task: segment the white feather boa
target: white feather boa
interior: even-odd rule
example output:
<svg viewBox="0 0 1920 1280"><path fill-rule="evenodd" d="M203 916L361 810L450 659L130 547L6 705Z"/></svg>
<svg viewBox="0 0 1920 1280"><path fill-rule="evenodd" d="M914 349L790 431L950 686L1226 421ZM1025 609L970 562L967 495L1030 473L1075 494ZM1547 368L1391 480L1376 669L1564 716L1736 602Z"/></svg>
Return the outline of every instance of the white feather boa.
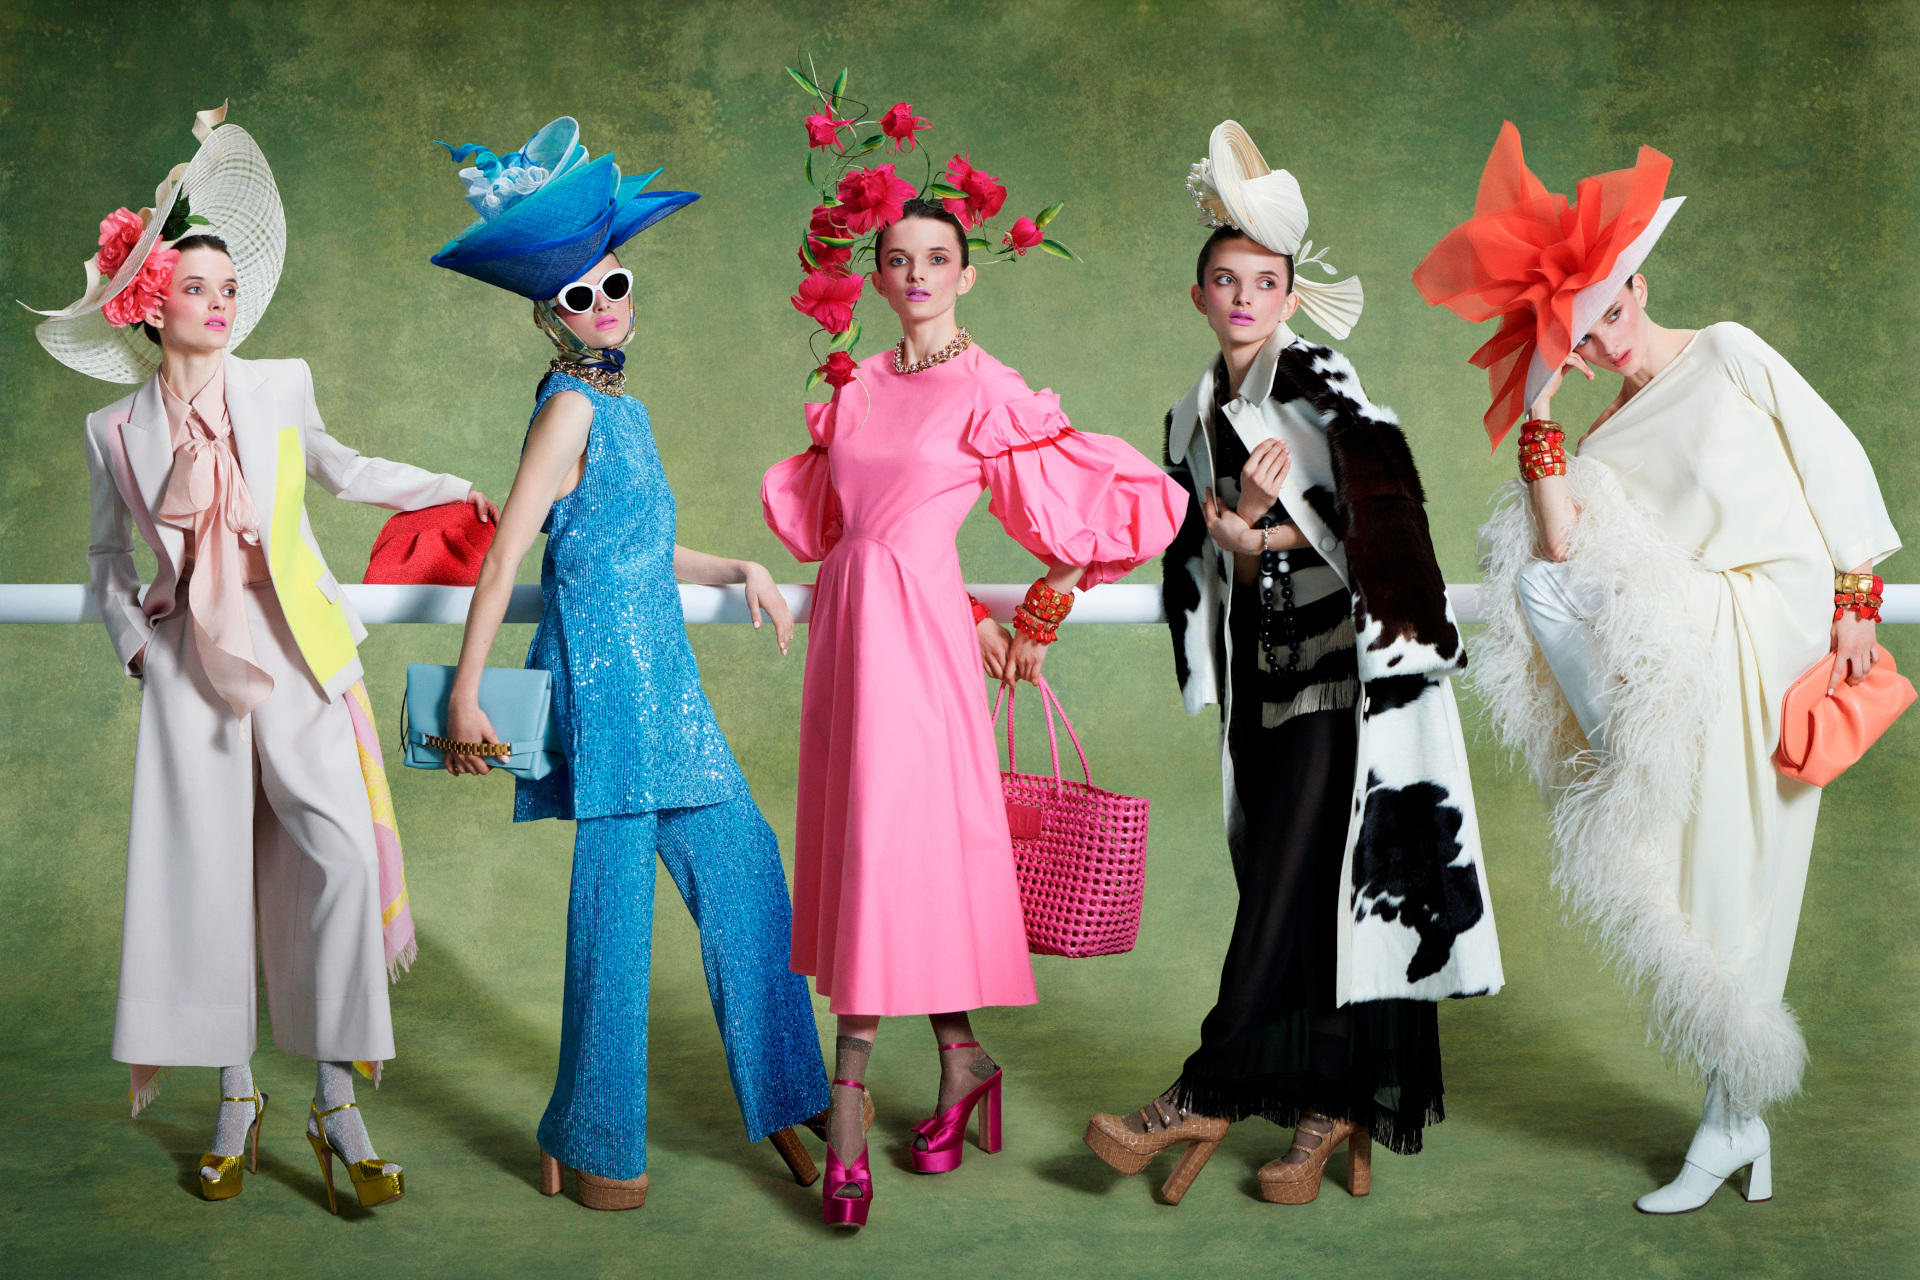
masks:
<svg viewBox="0 0 1920 1280"><path fill-rule="evenodd" d="M1572 457L1567 478L1581 515L1569 540L1568 572L1600 588L1607 605L1594 622L1600 665L1613 686L1606 758L1591 752L1522 614L1517 588L1519 574L1538 553L1538 534L1522 482L1512 481L1497 496L1498 510L1480 533L1487 631L1476 641L1470 680L1502 742L1522 757L1551 809L1555 884L1570 912L1590 929L1603 953L1647 1003L1650 1041L1698 1076L1717 1076L1736 1111L1754 1115L1798 1092L1807 1052L1796 1019L1782 1003L1754 1004L1706 942L1693 936L1659 862L1694 809L1709 726L1717 710L1718 681L1699 677L1710 665L1710 635L1688 602L1711 597L1716 586L1596 462Z"/></svg>

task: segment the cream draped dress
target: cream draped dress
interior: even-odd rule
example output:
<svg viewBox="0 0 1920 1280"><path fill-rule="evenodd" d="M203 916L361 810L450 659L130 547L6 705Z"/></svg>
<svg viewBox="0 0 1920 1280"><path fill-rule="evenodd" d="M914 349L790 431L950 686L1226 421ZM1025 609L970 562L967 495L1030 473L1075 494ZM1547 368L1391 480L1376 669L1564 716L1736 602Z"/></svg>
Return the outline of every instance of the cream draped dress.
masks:
<svg viewBox="0 0 1920 1280"><path fill-rule="evenodd" d="M1602 603L1592 618L1595 664L1613 697L1604 756L1587 748L1517 602L1517 576L1540 552L1531 509L1517 480L1482 535L1489 630L1475 649L1475 682L1503 738L1525 756L1553 807L1557 884L1646 1000L1654 1039L1694 1072L1721 1078L1737 1110L1753 1114L1798 1091L1806 1049L1783 995L1809 867L1821 790L1780 775L1773 764L1782 700L1790 685L1830 650L1833 572L1886 558L1900 547L1865 451L1842 421L1785 359L1744 326L1727 322L1701 329L1676 358L1580 444L1567 476L1579 510L1566 569L1578 592Z"/></svg>

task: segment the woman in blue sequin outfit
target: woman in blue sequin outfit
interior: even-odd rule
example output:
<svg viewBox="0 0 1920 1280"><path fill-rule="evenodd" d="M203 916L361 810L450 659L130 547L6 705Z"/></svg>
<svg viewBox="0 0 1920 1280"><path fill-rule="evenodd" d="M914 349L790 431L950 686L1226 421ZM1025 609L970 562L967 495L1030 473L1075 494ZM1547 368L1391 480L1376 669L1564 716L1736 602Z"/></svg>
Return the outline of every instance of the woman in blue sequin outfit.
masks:
<svg viewBox="0 0 1920 1280"><path fill-rule="evenodd" d="M540 384L518 472L475 592L448 710L448 736L461 744L499 741L478 703L479 679L509 600L514 577L537 531L549 534L542 566L543 615L526 666L550 670L566 762L543 779L517 783L514 820L576 820L560 1061L555 1090L539 1128L543 1192L558 1194L564 1168L572 1166L583 1205L634 1209L645 1201L648 984L656 855L666 863L701 932L703 961L732 1079L751 1141L770 1135L803 1185L818 1175L790 1128L825 1110L829 1095L805 980L788 970L790 905L777 845L714 718L686 634L675 581L744 584L756 627L768 619L784 654L794 622L765 568L676 546L674 507L644 406L626 393L621 347L633 332L632 278L611 249L697 196L643 190L648 179L620 179L610 156L588 163L571 119L563 119L503 160L477 147L453 150L482 219L433 260L535 300L535 321L560 352ZM486 773L482 756L448 753L451 772Z"/></svg>

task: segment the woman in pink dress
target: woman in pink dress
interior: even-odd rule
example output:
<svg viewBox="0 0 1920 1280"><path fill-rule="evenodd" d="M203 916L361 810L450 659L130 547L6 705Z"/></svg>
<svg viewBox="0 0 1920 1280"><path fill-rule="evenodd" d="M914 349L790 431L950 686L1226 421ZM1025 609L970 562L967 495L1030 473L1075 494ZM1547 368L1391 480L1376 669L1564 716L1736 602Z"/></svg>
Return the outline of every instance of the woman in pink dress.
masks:
<svg viewBox="0 0 1920 1280"><path fill-rule="evenodd" d="M829 1224L864 1224L873 1193L863 1138L863 1077L881 1016L928 1015L942 1056L937 1114L915 1126L912 1167L927 1174L958 1167L967 1117L982 1100L981 1146L998 1150L1000 1069L973 1039L967 1011L983 1006L1032 1004L1036 998L981 667L1000 680L1034 680L1073 591L1116 579L1163 550L1179 528L1185 496L1159 467L1119 438L1075 431L1050 391L1033 392L1019 374L982 351L954 318L955 301L975 283L963 227L940 204L914 199L878 239L872 283L901 319L902 342L861 362L830 403L805 405L813 447L769 470L762 491L767 523L800 561L819 561L806 661L799 763L792 969L814 977L840 1024L823 1211ZM984 488L1004 529L1048 566L1008 633L969 605L954 537Z"/></svg>

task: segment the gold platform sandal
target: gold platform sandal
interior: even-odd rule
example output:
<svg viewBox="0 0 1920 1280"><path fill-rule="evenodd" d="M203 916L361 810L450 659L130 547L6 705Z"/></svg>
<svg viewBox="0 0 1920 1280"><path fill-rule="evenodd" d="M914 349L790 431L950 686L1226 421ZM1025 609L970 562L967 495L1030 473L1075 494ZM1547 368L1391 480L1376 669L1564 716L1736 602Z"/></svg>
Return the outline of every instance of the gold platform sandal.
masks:
<svg viewBox="0 0 1920 1280"><path fill-rule="evenodd" d="M324 1128L324 1117L358 1105L354 1102L348 1102L321 1113L313 1103L310 1107L315 1132L309 1131L306 1136L320 1163L327 1190L330 1211L337 1216L338 1210L331 1169L332 1159L337 1155L346 1167L362 1208L371 1208L400 1197L404 1194L404 1171L399 1169L389 1173L384 1169L387 1163L377 1158L361 1161L350 1161L333 1146Z"/></svg>
<svg viewBox="0 0 1920 1280"><path fill-rule="evenodd" d="M197 1172L202 1197L210 1202L234 1198L242 1192L243 1170L257 1173L259 1130L269 1096L256 1089L255 1094L241 1097L221 1096L220 1101L251 1102L255 1105L255 1116L249 1127L247 1138L251 1143L251 1163L247 1162L245 1141L242 1154L224 1157L208 1152L201 1157L197 1170L215 1169L219 1176L212 1180L205 1179L204 1172Z"/></svg>

